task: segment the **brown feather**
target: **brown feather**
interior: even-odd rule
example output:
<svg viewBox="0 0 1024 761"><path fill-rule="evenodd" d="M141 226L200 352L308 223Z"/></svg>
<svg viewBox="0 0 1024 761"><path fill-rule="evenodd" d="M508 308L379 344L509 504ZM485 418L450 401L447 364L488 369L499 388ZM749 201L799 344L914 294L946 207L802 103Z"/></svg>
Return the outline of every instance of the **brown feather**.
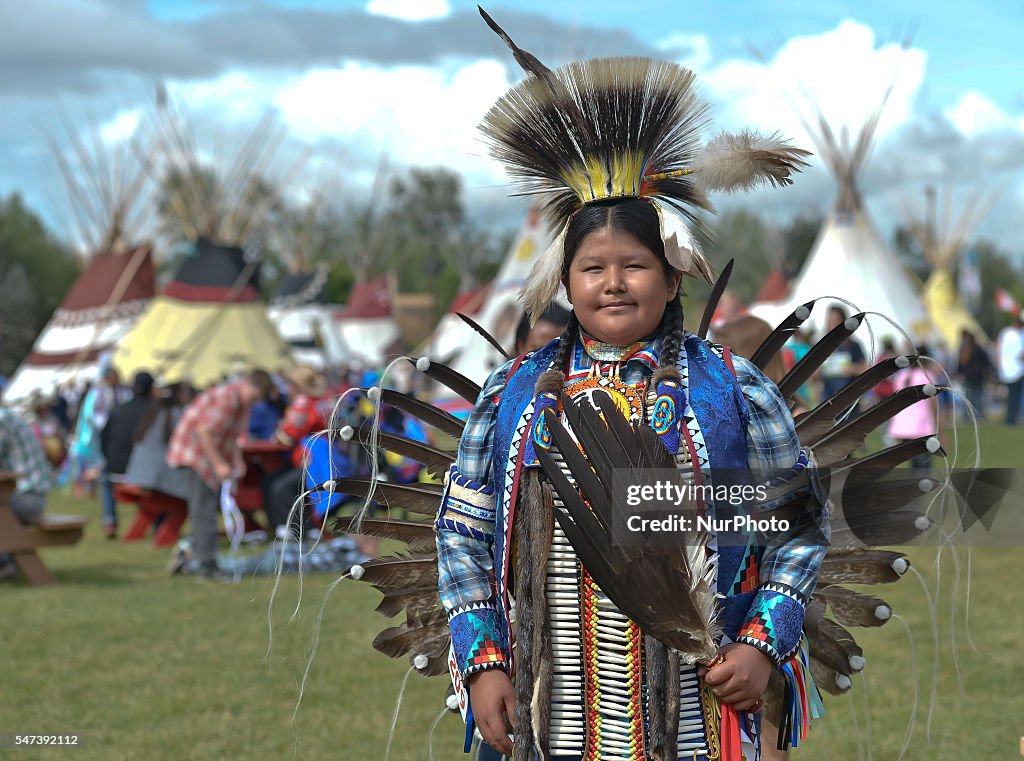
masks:
<svg viewBox="0 0 1024 761"><path fill-rule="evenodd" d="M871 550L829 552L823 560L819 572L819 584L869 584L892 583L898 581L902 575L893 565L907 563L906 556L900 552L881 550Z"/></svg>
<svg viewBox="0 0 1024 761"><path fill-rule="evenodd" d="M766 337L759 347L751 354L750 361L759 369L764 370L782 347L809 317L815 301L810 301L798 307Z"/></svg>
<svg viewBox="0 0 1024 761"><path fill-rule="evenodd" d="M465 323L482 337L503 356L507 360L512 358L496 339L485 329L469 316L457 311L456 315Z"/></svg>
<svg viewBox="0 0 1024 761"><path fill-rule="evenodd" d="M435 618L419 626L410 627L407 623L382 630L374 639L372 645L378 651L393 658L398 658L412 651L414 655L419 653L428 654L436 652L441 648L443 642L446 650L450 635L444 610L440 610Z"/></svg>
<svg viewBox="0 0 1024 761"><path fill-rule="evenodd" d="M795 419L796 429L802 443L806 446L811 446L833 428L837 417L849 410L859 399L862 395L899 370L908 366L910 362L915 361L918 357L893 357L878 363L860 374L833 396L812 410L800 415Z"/></svg>
<svg viewBox="0 0 1024 761"><path fill-rule="evenodd" d="M728 284L735 261L735 259L730 259L716 280L706 303L702 318L696 335L700 338L706 338L714 313L723 294ZM657 386L652 383L652 388Z"/></svg>
<svg viewBox="0 0 1024 761"><path fill-rule="evenodd" d="M432 585L437 588L438 575L436 554L424 556L391 556L373 559L362 563L363 574L360 580L371 584L383 592L399 591L404 592L413 589L428 589Z"/></svg>
<svg viewBox="0 0 1024 761"><path fill-rule="evenodd" d="M420 522L391 519L384 520L372 519L364 519L359 526L359 534L404 542L412 553L428 553L436 550L436 536L432 522ZM350 532L354 517L344 517L338 519L334 524L338 531L345 533Z"/></svg>
<svg viewBox="0 0 1024 761"><path fill-rule="evenodd" d="M554 79L551 71L532 54L518 47L507 33L478 4L478 11L485 22L505 43L513 53L513 58L527 74L532 75L546 82L554 94Z"/></svg>
<svg viewBox="0 0 1024 761"><path fill-rule="evenodd" d="M940 445L932 451L930 447L934 447L939 442L933 434L906 441L881 450L863 458L857 460L841 469L833 471L833 476L848 469L850 478L858 478L869 477L873 479L882 478L900 465L915 457L927 454L932 454L936 456L945 456L945 451Z"/></svg>
<svg viewBox="0 0 1024 761"><path fill-rule="evenodd" d="M800 361L798 361L785 377L779 382L778 387L784 399L790 399L796 392L821 366L831 355L838 348L846 341L861 324L864 318L864 313L858 313L837 326L817 342ZM847 327L847 323L851 325L852 329Z"/></svg>
<svg viewBox="0 0 1024 761"><path fill-rule="evenodd" d="M402 590L385 594L375 611L388 618L393 617L405 609L407 616L407 622L413 624L420 622L440 605L437 590L430 588L424 589L423 588L408 591Z"/></svg>
<svg viewBox="0 0 1024 761"><path fill-rule="evenodd" d="M617 479L627 478L626 472L658 468L674 470L674 464L655 433L647 426L630 426L606 393L594 394L602 415L588 405L563 404L565 415L588 458L584 459L576 444L551 410L544 413L554 443L590 505L583 502L578 491L567 481L550 452L538 447L537 453L543 469L566 507L567 513L556 511L556 518L586 568L611 600L651 635L694 660L709 661L717 650L714 591L710 586L704 544L690 540L685 547L623 546L611 541L611 526L616 525L616 512L623 509L612 497Z"/></svg>
<svg viewBox="0 0 1024 761"><path fill-rule="evenodd" d="M449 413L410 395L389 389L382 389L381 402L395 407L411 415L433 427L457 439L461 437L465 423Z"/></svg>
<svg viewBox="0 0 1024 761"><path fill-rule="evenodd" d="M389 510L399 508L418 514L432 516L436 515L443 493L443 488L433 484L397 484L379 481L375 483L361 479L338 479L336 483L336 491L343 494L348 494L364 498L372 490L375 499Z"/></svg>
<svg viewBox="0 0 1024 761"><path fill-rule="evenodd" d="M440 477L446 472L454 461L456 456L456 452L442 450L404 436L382 432L378 432L377 443L381 448L412 460L422 463L430 474ZM365 446L371 446L372 432L370 426L361 426L356 432L356 439Z"/></svg>
<svg viewBox="0 0 1024 761"><path fill-rule="evenodd" d="M445 386L454 393L470 402L475 403L481 391L480 387L460 373L441 363L423 358L416 362L418 370L423 362L429 363L425 369L420 370L433 380Z"/></svg>
<svg viewBox="0 0 1024 761"><path fill-rule="evenodd" d="M885 624L891 616L891 607L881 598L834 585L825 585L816 589L814 596L827 602L836 620L844 626L876 627Z"/></svg>
<svg viewBox="0 0 1024 761"><path fill-rule="evenodd" d="M935 395L936 387L930 384L926 384L902 389L862 414L833 430L821 439L811 448L820 467L829 467L843 462L853 452L862 447L869 433L899 412L913 404Z"/></svg>
<svg viewBox="0 0 1024 761"><path fill-rule="evenodd" d="M847 629L827 617L823 617L818 626L807 631L810 653L829 668L847 676L863 669L863 651Z"/></svg>
<svg viewBox="0 0 1024 761"><path fill-rule="evenodd" d="M844 694L849 691L850 686L840 687L836 682L841 678L849 679L835 670L828 667L812 654L810 658L810 667L811 673L816 685L821 690L835 696L839 696Z"/></svg>
<svg viewBox="0 0 1024 761"><path fill-rule="evenodd" d="M836 519L833 525L830 541L831 550L864 550L872 547L898 545L907 543L917 539L934 527L934 522L922 513L910 510L896 510L896 511L871 514L854 519L852 528L845 520Z"/></svg>

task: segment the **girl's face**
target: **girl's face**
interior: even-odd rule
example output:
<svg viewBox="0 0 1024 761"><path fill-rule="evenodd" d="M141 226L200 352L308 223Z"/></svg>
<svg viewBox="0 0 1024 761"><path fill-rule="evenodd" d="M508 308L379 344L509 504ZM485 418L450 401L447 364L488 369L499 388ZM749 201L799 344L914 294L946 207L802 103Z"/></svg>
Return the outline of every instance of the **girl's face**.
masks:
<svg viewBox="0 0 1024 761"><path fill-rule="evenodd" d="M565 285L568 298L582 327L592 336L601 341L617 345L629 344L652 335L660 324L667 302L676 297L680 276L679 272L668 278L658 257L630 234L605 227L588 235L583 241L570 265Z"/></svg>

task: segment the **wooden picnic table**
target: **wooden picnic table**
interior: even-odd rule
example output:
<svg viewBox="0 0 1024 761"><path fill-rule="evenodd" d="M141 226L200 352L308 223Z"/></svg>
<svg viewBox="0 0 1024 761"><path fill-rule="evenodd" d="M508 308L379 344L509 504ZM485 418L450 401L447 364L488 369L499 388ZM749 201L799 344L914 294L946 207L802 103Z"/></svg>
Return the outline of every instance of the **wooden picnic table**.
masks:
<svg viewBox="0 0 1024 761"><path fill-rule="evenodd" d="M55 582L55 578L38 555L37 550L43 547L72 545L80 541L89 518L82 516L44 514L39 522L32 524L21 524L9 506L9 500L16 487L16 476L8 473L0 473L0 552L12 553L15 562L31 585L41 585Z"/></svg>

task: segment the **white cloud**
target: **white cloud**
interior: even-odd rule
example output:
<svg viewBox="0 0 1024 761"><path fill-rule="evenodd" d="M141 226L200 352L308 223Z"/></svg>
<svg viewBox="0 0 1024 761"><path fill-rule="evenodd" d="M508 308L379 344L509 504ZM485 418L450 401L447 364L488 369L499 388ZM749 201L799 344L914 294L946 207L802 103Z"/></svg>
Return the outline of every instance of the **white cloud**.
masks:
<svg viewBox="0 0 1024 761"><path fill-rule="evenodd" d="M777 129L801 144L807 144L810 138L799 117L814 118L818 108L838 136L845 130L852 138L864 123L878 108L887 89L892 88L876 132L879 138L910 119L914 99L924 80L926 55L923 51L892 44L876 47L874 33L868 26L847 19L831 31L822 34L791 38L770 61L729 60L707 72L703 78L709 95L724 105L715 113L719 126L750 126L771 130Z"/></svg>
<svg viewBox="0 0 1024 761"><path fill-rule="evenodd" d="M669 35L656 43L655 48L671 53L681 50L689 50L689 54L676 60L677 62L697 72L704 70L711 60L710 40L707 35L676 32Z"/></svg>
<svg viewBox="0 0 1024 761"><path fill-rule="evenodd" d="M955 104L944 111L946 118L963 134L969 137L992 130L1013 129L1024 132L1024 116L1014 118L1001 109L996 103L981 93L973 90L965 92Z"/></svg>
<svg viewBox="0 0 1024 761"><path fill-rule="evenodd" d="M371 0L364 6L368 13L396 18L408 21L419 21L428 19L441 18L448 16L452 10L448 0Z"/></svg>
<svg viewBox="0 0 1024 761"><path fill-rule="evenodd" d="M100 135L103 141L109 144L121 142L131 138L135 133L142 119L142 110L138 108L130 110L121 111L101 125L99 129Z"/></svg>
<svg viewBox="0 0 1024 761"><path fill-rule="evenodd" d="M350 62L338 69L320 69L307 72L284 84L274 96L274 101L293 134L307 140L333 137L356 143L365 150L376 153L386 150L394 161L415 164L442 164L459 171L497 175L495 164L489 160L476 128L487 109L509 86L504 67L495 61L481 61L449 69L420 67L383 68Z"/></svg>

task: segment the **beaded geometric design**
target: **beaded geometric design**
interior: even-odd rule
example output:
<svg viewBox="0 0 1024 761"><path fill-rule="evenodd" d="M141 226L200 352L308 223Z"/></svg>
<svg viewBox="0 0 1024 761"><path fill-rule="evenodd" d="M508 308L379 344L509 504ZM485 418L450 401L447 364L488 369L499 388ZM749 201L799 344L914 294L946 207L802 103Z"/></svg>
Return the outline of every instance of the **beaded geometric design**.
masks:
<svg viewBox="0 0 1024 761"><path fill-rule="evenodd" d="M467 660L467 670L484 665L503 662L506 660L498 642L486 634L481 634L470 650Z"/></svg>
<svg viewBox="0 0 1024 761"><path fill-rule="evenodd" d="M676 418L675 404L671 396L666 395L662 395L656 398L653 410L651 424L654 431L660 435L664 434L674 425Z"/></svg>
<svg viewBox="0 0 1024 761"><path fill-rule="evenodd" d="M758 563L753 545L748 544L744 557L738 569L731 591L731 595L736 595L757 590L760 586L759 582Z"/></svg>
<svg viewBox="0 0 1024 761"><path fill-rule="evenodd" d="M740 630L737 636L759 641L774 647L775 638L772 626L770 615L766 613L758 613L746 622Z"/></svg>
<svg viewBox="0 0 1024 761"><path fill-rule="evenodd" d="M577 403L589 405L596 411L600 410L594 398L594 394L599 390L607 392L610 396L621 414L632 422L639 420L643 411L643 394L642 389L638 389L625 383L616 377L592 377L568 383L565 393Z"/></svg>

